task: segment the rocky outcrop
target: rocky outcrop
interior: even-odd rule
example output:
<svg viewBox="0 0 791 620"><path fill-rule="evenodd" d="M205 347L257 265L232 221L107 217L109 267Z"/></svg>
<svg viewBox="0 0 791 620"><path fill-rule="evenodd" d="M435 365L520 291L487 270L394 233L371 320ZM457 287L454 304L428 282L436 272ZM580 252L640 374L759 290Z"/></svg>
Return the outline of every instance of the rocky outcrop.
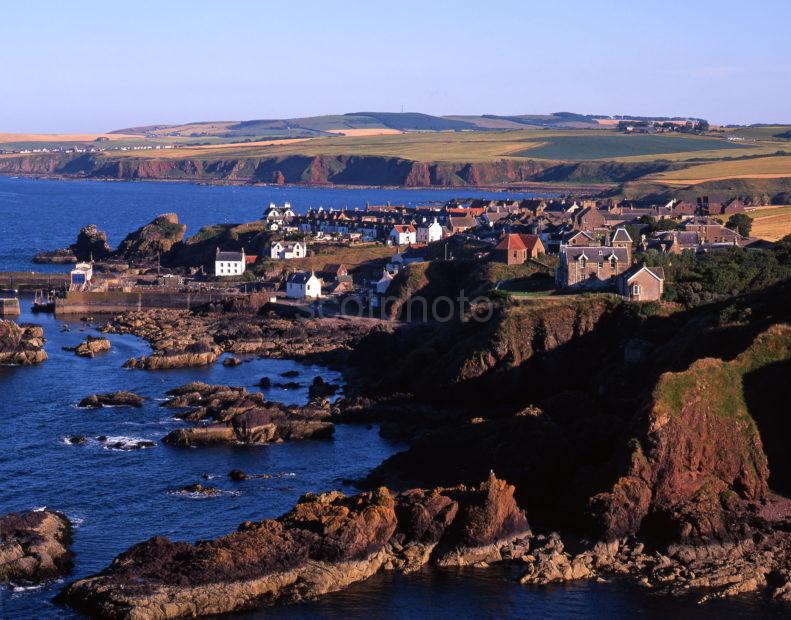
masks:
<svg viewBox="0 0 791 620"><path fill-rule="evenodd" d="M605 536L613 539L642 531L657 539L692 544L709 544L743 539L747 534L744 515L749 507L765 500L768 489L769 469L760 434L751 413L759 413L767 396L752 393L745 387L755 375L791 359L791 325L775 325L755 340L752 345L732 361L708 358L697 360L686 371L661 375L645 413L638 419L639 433L633 442L626 472L616 481L611 490L592 498L592 509Z"/></svg>
<svg viewBox="0 0 791 620"><path fill-rule="evenodd" d="M108 338L100 337L96 337L88 336L85 341L81 342L74 350L76 355L82 357L94 358L97 354L109 351L111 348L111 343Z"/></svg>
<svg viewBox="0 0 791 620"><path fill-rule="evenodd" d="M107 240L107 235L106 231L100 231L95 224L89 224L81 229L74 244L69 248L74 255L81 261L95 260L98 261L103 260L109 257L113 251Z"/></svg>
<svg viewBox="0 0 791 620"><path fill-rule="evenodd" d="M87 408L118 407L132 407L139 408L143 406L144 400L141 396L129 391L119 391L111 393L106 393L94 394L82 399L79 403L78 407Z"/></svg>
<svg viewBox="0 0 791 620"><path fill-rule="evenodd" d="M40 252L33 257L33 263L54 263L58 264L75 263L79 261L103 260L111 256L112 249L107 240L106 231L99 231L95 224L89 224L81 229L77 237L76 242L67 248Z"/></svg>
<svg viewBox="0 0 791 620"><path fill-rule="evenodd" d="M65 248L55 250L38 252L33 256L32 261L38 264L70 264L77 263L78 259L72 250Z"/></svg>
<svg viewBox="0 0 791 620"><path fill-rule="evenodd" d="M152 222L129 234L120 244L115 254L119 258L131 261L148 261L156 259L159 255L164 254L171 250L174 245L182 240L186 231L186 225L179 223L178 214L170 213L157 216Z"/></svg>
<svg viewBox="0 0 791 620"><path fill-rule="evenodd" d="M43 328L39 326L30 324L18 324L12 321L0 319L0 364L21 365L31 365L41 363L47 359L47 354L43 347L45 342Z"/></svg>
<svg viewBox="0 0 791 620"><path fill-rule="evenodd" d="M129 360L126 365L133 368L159 369L211 365L225 352L241 355L257 354L273 358L308 358L314 361L334 361L348 356L352 345L371 329L371 325L338 318L292 320L239 312L191 312L176 310L151 310L129 312L116 316L102 328L103 332L132 334L147 340L154 351L152 355Z"/></svg>
<svg viewBox="0 0 791 620"><path fill-rule="evenodd" d="M303 496L292 511L275 520L242 523L236 532L212 541L201 541L195 544L174 543L160 536L135 546L121 555L103 572L65 587L58 599L85 613L103 617L128 618L172 618L207 615L256 608L266 604L299 601L344 588L354 582L365 579L381 569L412 570L432 560L431 549L441 547L461 564L479 557L517 557L527 549L518 539L529 537L525 515L513 504L513 487L492 478L477 488L437 489L433 491L414 490L394 497L385 487L350 497L337 492Z"/></svg>
<svg viewBox="0 0 791 620"><path fill-rule="evenodd" d="M0 583L35 583L60 577L71 569L72 555L68 548L71 543L72 530L70 522L63 514L48 510L39 510L22 513L13 513L0 517Z"/></svg>
<svg viewBox="0 0 791 620"><path fill-rule="evenodd" d="M173 397L162 406L187 409L177 416L188 421L200 422L206 420L210 423L189 428L178 429L165 436L164 441L172 445L187 446L227 443L261 444L289 440L325 438L333 435L334 425L330 420L331 413L327 403L315 401L304 407L288 406L266 401L262 393L248 393L245 388L192 383L167 392Z"/></svg>

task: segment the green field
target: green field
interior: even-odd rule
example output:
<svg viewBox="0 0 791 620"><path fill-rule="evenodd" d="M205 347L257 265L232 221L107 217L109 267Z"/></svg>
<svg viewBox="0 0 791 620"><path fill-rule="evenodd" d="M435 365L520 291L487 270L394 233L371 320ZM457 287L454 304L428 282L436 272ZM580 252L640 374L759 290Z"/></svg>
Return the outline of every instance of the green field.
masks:
<svg viewBox="0 0 791 620"><path fill-rule="evenodd" d="M624 134L604 135L598 133L589 135L552 136L541 145L513 153L516 156L543 159L579 161L642 156L659 156L668 154L718 150L731 150L736 151L746 148L742 145L722 139L686 136L656 135L628 135Z"/></svg>

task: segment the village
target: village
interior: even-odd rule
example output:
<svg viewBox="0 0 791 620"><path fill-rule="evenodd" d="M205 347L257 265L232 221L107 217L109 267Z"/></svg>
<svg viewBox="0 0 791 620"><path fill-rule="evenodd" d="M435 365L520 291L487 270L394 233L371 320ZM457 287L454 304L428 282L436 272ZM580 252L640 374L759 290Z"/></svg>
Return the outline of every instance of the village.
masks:
<svg viewBox="0 0 791 620"><path fill-rule="evenodd" d="M509 267L528 266L540 276L528 290L536 294L609 293L637 302L661 301L666 277L662 267L645 264L649 255L701 254L735 246L748 247L762 242L741 235L734 223L747 208L739 199L721 200L703 198L695 202L673 200L660 206L615 201L536 198L519 200L487 199L459 200L413 207L389 204L342 210L317 208L300 214L289 204L267 206L257 226L267 235L268 243L252 252L248 248L216 246L210 263L189 269L142 260L136 265L121 262L81 260L45 295L43 287L34 303L34 309L82 312L119 311L131 307L187 307L216 300L253 294L271 304L312 307L319 301L329 306L353 298L355 308L384 309L394 281L413 264L452 261L502 264ZM6 277L0 281L4 287L3 314L14 315L14 282ZM518 295L519 287L501 287ZM341 257L351 255L353 262L345 262Z"/></svg>

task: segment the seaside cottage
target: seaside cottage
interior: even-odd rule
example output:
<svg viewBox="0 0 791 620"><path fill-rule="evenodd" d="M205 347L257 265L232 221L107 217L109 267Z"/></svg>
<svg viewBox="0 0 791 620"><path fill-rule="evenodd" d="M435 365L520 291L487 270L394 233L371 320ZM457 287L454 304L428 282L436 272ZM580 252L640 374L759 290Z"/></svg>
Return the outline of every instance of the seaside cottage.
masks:
<svg viewBox="0 0 791 620"><path fill-rule="evenodd" d="M217 247L215 259L214 275L219 277L236 276L242 275L246 269L247 262L244 249L240 252L222 251Z"/></svg>
<svg viewBox="0 0 791 620"><path fill-rule="evenodd" d="M277 241L270 246L270 258L277 260L284 260L302 258L306 256L307 252L307 246L305 243L298 241L289 242L281 241Z"/></svg>
<svg viewBox="0 0 791 620"><path fill-rule="evenodd" d="M417 233L415 227L411 225L395 225L390 232L389 237L393 244L398 245L409 245L417 243Z"/></svg>
<svg viewBox="0 0 791 620"><path fill-rule="evenodd" d="M293 299L315 299L321 297L321 280L316 276L314 272L296 272L288 276L286 284L286 297Z"/></svg>
<svg viewBox="0 0 791 620"><path fill-rule="evenodd" d="M417 230L416 238L418 243L422 243L426 244L441 240L443 233L443 228L438 222L437 218L435 217L432 223L427 225L419 226Z"/></svg>
<svg viewBox="0 0 791 620"><path fill-rule="evenodd" d="M373 283L374 290L377 294L384 295L387 291L390 285L394 278L386 269L383 269L381 278Z"/></svg>
<svg viewBox="0 0 791 620"><path fill-rule="evenodd" d="M535 259L541 254L545 253L545 248L539 236L534 234L521 234L511 233L503 236L498 245L494 247L493 254L494 258L499 261L511 265L524 263L529 259Z"/></svg>

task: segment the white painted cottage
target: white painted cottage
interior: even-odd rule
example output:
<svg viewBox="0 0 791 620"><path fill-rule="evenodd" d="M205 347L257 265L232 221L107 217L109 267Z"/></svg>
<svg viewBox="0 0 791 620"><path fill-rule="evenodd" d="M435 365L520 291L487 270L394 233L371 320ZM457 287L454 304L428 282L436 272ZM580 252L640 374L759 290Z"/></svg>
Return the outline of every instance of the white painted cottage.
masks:
<svg viewBox="0 0 791 620"><path fill-rule="evenodd" d="M442 238L442 226L438 223L437 218L434 218L432 224L422 225L417 228L416 235L417 243L429 243L441 240Z"/></svg>
<svg viewBox="0 0 791 620"><path fill-rule="evenodd" d="M235 276L242 275L246 269L246 258L244 249L240 252L222 251L217 247L214 271L215 276L223 277L228 276Z"/></svg>
<svg viewBox="0 0 791 620"><path fill-rule="evenodd" d="M286 284L286 297L294 299L302 299L311 298L313 299L321 297L321 280L315 276L315 272L296 272L288 276Z"/></svg>
<svg viewBox="0 0 791 620"><path fill-rule="evenodd" d="M411 225L395 225L391 231L389 237L393 244L400 245L410 245L417 242L416 234L416 230L414 226L410 224Z"/></svg>
<svg viewBox="0 0 791 620"><path fill-rule="evenodd" d="M304 242L298 241L291 242L277 241L271 245L270 256L273 259L282 260L289 259L302 258L306 256L307 250L307 246Z"/></svg>

